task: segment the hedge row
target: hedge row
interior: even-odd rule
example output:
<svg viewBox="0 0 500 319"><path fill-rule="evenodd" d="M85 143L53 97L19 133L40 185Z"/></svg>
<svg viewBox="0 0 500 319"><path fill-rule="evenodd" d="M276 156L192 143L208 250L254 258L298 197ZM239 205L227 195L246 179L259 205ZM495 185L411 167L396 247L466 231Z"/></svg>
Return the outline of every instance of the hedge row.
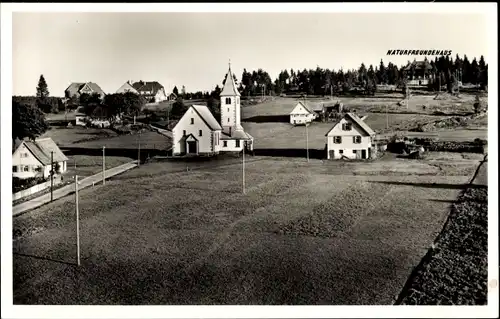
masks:
<svg viewBox="0 0 500 319"><path fill-rule="evenodd" d="M416 138L411 140L415 145L419 145L423 146L426 151L456 152L463 153L479 153L484 154L487 150L487 140L477 139L471 142L463 142L441 141L437 141L433 139L429 138ZM403 150L408 150L406 145L409 140L406 141L402 141L394 142L388 144L388 150L392 152L398 153L402 153Z"/></svg>
<svg viewBox="0 0 500 319"><path fill-rule="evenodd" d="M12 184L13 182L13 193L16 193L34 186L45 182L50 179L45 179L42 177L36 177L24 179L16 178L18 177L13 177Z"/></svg>

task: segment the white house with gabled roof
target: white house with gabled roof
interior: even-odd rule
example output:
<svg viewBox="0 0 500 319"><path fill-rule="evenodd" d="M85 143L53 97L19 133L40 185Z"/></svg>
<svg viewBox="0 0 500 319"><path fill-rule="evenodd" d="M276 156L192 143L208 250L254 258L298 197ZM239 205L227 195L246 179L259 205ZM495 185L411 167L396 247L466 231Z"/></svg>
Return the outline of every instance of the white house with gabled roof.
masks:
<svg viewBox="0 0 500 319"><path fill-rule="evenodd" d="M300 124L304 124L312 122L316 117L316 112L315 112L305 103L301 101L299 101L290 113L290 123L295 125Z"/></svg>
<svg viewBox="0 0 500 319"><path fill-rule="evenodd" d="M221 146L221 134L222 128L210 111L206 105L192 105L186 112L178 122L172 131L173 145L173 155L213 155L219 153Z"/></svg>
<svg viewBox="0 0 500 319"><path fill-rule="evenodd" d="M12 164L13 176L22 179L37 177L41 177L46 178L50 176L51 170L51 163L54 163L55 170L54 174L61 174L66 172L68 159L51 138L44 138L33 141L29 140L23 141L17 141L13 148L12 159Z"/></svg>
<svg viewBox="0 0 500 319"><path fill-rule="evenodd" d="M343 158L354 159L368 159L372 157L375 133L364 121L365 117L361 118L353 113L345 113L343 117L338 121L334 125L325 135L327 140L326 144L327 152L327 159L339 159Z"/></svg>

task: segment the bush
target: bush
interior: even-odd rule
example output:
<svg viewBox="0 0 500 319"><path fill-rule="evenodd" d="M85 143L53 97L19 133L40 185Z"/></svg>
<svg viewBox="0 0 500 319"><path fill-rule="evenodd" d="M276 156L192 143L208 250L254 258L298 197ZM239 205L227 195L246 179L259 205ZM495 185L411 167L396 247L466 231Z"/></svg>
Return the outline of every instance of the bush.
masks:
<svg viewBox="0 0 500 319"><path fill-rule="evenodd" d="M42 177L34 177L25 179L21 179L16 177L13 177L13 193L17 193L18 192L29 188L42 183L46 181L47 180Z"/></svg>
<svg viewBox="0 0 500 319"><path fill-rule="evenodd" d="M476 138L474 141L475 144L480 145L482 146L487 145L487 140L479 138Z"/></svg>
<svg viewBox="0 0 500 319"><path fill-rule="evenodd" d="M467 153L465 152L472 153L484 153L485 149L484 145L480 145L474 142L446 142L431 142L426 145L426 149L429 151L452 152Z"/></svg>
<svg viewBox="0 0 500 319"><path fill-rule="evenodd" d="M479 95L476 95L475 99L474 108L475 113L479 113L482 109L482 104L480 100Z"/></svg>

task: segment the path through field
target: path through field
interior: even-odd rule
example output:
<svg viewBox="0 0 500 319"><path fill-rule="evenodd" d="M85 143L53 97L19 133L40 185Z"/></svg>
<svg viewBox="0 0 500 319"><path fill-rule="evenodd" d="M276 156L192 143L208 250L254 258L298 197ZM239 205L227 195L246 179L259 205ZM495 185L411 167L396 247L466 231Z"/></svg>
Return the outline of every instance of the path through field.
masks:
<svg viewBox="0 0 500 319"><path fill-rule="evenodd" d="M51 201L51 195L52 194L48 193L27 201L17 205L12 208L13 216L16 216L30 210L41 206ZM137 166L137 160L132 162L128 163L115 167L106 170L105 174L106 178L109 178L122 173L133 168ZM79 181L79 188L82 189L90 186L96 183L102 182L103 176L102 172L94 175L87 177ZM75 183L65 186L53 191L53 200L56 200L74 192L75 190Z"/></svg>

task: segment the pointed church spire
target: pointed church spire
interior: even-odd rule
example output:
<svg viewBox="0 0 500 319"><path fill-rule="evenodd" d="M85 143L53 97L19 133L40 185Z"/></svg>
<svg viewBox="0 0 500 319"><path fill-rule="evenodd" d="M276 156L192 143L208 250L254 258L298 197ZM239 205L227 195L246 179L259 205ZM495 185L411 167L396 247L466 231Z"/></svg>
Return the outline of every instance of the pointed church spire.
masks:
<svg viewBox="0 0 500 319"><path fill-rule="evenodd" d="M229 68L226 76L226 80L222 89L220 96L240 96L240 94L237 89L233 76L231 69L231 62L229 58Z"/></svg>

